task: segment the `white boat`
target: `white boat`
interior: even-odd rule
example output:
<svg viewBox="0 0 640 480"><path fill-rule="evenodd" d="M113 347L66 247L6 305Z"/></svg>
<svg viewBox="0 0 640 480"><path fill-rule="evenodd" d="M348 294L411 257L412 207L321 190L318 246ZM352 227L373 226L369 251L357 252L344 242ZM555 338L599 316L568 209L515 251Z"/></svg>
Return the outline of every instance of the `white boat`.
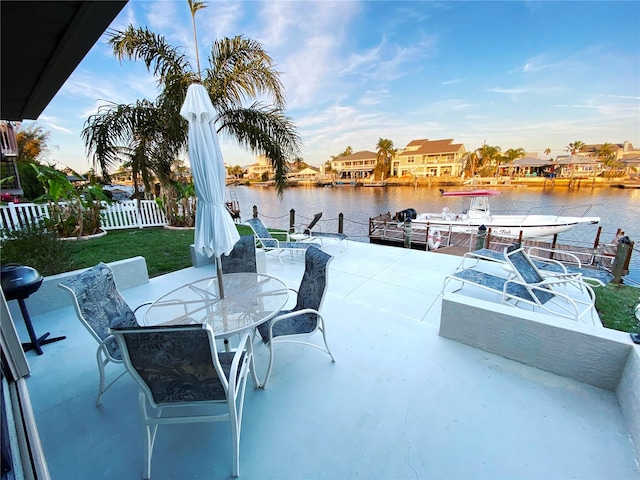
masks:
<svg viewBox="0 0 640 480"><path fill-rule="evenodd" d="M557 214L492 214L489 205L489 197L500 195L500 191L485 189L487 190L477 190L442 192L443 197L470 197L470 207L461 213L452 212L445 206L440 213L419 213L412 221L413 228L432 228L460 233L475 234L482 225L491 230L492 235L514 238L519 238L522 231L522 238L535 238L552 236L566 231L579 224L596 224L600 222L600 217L572 216L562 216L562 211Z"/></svg>

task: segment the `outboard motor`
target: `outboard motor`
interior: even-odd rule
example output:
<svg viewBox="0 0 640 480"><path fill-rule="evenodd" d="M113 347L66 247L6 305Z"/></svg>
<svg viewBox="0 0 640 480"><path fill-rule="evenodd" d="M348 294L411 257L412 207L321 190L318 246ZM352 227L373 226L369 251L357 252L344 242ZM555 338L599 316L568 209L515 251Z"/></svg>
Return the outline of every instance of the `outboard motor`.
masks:
<svg viewBox="0 0 640 480"><path fill-rule="evenodd" d="M417 215L417 214L416 210L412 208L407 208L409 209L406 209L396 213L396 220L400 222L403 222L408 219L416 219Z"/></svg>

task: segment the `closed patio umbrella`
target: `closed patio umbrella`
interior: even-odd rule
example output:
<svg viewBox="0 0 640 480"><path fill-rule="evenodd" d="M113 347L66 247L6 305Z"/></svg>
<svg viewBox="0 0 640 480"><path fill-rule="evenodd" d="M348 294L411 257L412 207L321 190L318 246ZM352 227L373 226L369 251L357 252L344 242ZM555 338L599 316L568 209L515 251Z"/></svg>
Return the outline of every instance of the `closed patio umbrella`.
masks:
<svg viewBox="0 0 640 480"><path fill-rule="evenodd" d="M197 252L208 257L215 256L220 290L220 298L224 297L220 256L231 252L234 245L240 238L234 223L225 206L226 172L214 123L217 115L206 89L199 82L189 86L180 114L188 120L188 147L191 166L198 203L196 211L195 238L194 246Z"/></svg>

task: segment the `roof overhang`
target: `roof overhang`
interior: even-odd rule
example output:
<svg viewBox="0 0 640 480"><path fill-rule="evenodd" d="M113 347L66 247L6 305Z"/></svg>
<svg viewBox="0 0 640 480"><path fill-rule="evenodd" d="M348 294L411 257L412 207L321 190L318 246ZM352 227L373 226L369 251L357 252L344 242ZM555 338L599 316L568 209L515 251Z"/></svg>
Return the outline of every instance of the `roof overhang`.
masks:
<svg viewBox="0 0 640 480"><path fill-rule="evenodd" d="M37 119L71 74L126 4L127 0L121 1L13 1L1 0L0 5L1 29L1 88L0 119L16 121Z"/></svg>

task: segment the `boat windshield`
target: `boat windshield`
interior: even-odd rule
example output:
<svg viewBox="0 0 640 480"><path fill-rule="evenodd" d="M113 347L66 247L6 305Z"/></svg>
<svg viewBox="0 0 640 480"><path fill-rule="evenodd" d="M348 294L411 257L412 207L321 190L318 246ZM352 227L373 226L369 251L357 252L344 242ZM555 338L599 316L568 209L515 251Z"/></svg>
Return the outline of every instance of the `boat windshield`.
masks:
<svg viewBox="0 0 640 480"><path fill-rule="evenodd" d="M489 208L488 197L472 197L470 204L469 212L475 211L476 212L482 212L487 213L491 210Z"/></svg>

